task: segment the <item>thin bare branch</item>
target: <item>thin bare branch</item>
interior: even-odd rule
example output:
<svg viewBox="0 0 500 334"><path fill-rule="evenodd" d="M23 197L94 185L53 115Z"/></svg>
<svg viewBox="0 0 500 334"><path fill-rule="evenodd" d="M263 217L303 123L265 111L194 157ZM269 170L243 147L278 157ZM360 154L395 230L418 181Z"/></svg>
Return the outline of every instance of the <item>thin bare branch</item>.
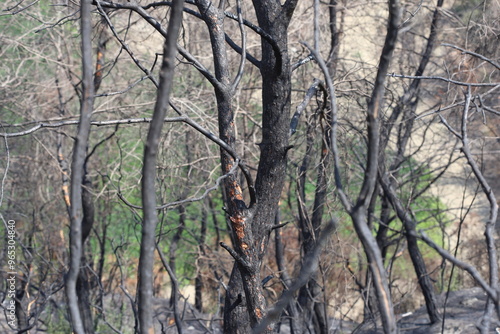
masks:
<svg viewBox="0 0 500 334"><path fill-rule="evenodd" d="M291 69L292 73L294 71L301 66L311 61L312 60L314 60L314 56L311 54L306 57L300 60L294 64L291 65Z"/></svg>
<svg viewBox="0 0 500 334"><path fill-rule="evenodd" d="M103 9L99 0L95 0L98 10L101 16L103 16L105 20L110 28L113 34L118 41L122 47L129 55L139 69L145 73L147 78L148 78L152 81L156 88L158 88L159 84L157 80L153 75L150 70L143 66L139 59L137 58L129 47L124 40L120 38L115 28L106 12Z"/></svg>
<svg viewBox="0 0 500 334"><path fill-rule="evenodd" d="M0 207L2 206L4 195L5 184L9 169L10 165L10 151L8 143L7 137L4 137L4 143L6 154L6 159L5 166L0 186ZM0 215L1 217L1 212Z"/></svg>
<svg viewBox="0 0 500 334"><path fill-rule="evenodd" d="M492 288L482 277L475 267L468 263L461 261L439 246L429 237L423 231L419 231L419 238L426 242L427 244L437 252L445 259L451 262L460 268L468 272L487 294L491 298L496 301L498 300L498 296L497 291Z"/></svg>
<svg viewBox="0 0 500 334"><path fill-rule="evenodd" d="M480 54L470 51L466 50L455 45L444 43L440 44L447 47L450 47L460 51L465 54L468 54L485 61L489 63L495 67L499 70L500 70L500 64L497 63L491 59L488 58Z"/></svg>
<svg viewBox="0 0 500 334"><path fill-rule="evenodd" d="M463 144L462 151L466 159L490 204L489 218L487 222L484 234L486 241L488 255L490 288L498 293L498 268L498 257L496 248L495 227L498 215L498 203L493 190L484 176L482 171L476 162L470 150L467 125L468 121L468 113L472 97L470 85L465 93L464 91L466 101L463 109L461 131ZM483 326L488 329L493 308L490 300L483 316ZM498 298L492 298L497 308L497 312L500 312L500 308L498 308L500 301Z"/></svg>
<svg viewBox="0 0 500 334"><path fill-rule="evenodd" d="M441 121L450 132L457 137L457 138L462 139L462 137L460 133L459 133L451 126L440 112L438 112L438 116L439 116Z"/></svg>
<svg viewBox="0 0 500 334"><path fill-rule="evenodd" d="M167 38L167 33L166 29L141 6L134 2L120 3L120 4L112 2L96 0L92 0L96 3L99 3L102 7L118 9L124 9L131 10L137 13L159 32L163 37ZM221 83L192 55L184 48L178 44L177 46L178 52L196 68L210 83L216 87L221 87Z"/></svg>
<svg viewBox="0 0 500 334"><path fill-rule="evenodd" d="M204 199L208 196L210 192L219 189L220 184L223 180L229 176L234 174L239 167L239 162L237 159L230 172L217 178L214 185L211 187L206 189L201 196L189 198L182 200L167 203L156 207L156 210L164 210L173 208L178 206L200 201ZM135 205L131 203L126 199L125 199L121 193L118 193L119 198L128 206L135 209L143 209L142 206Z"/></svg>
<svg viewBox="0 0 500 334"><path fill-rule="evenodd" d="M420 10L422 7L423 0L420 0L418 6L417 4L417 8L412 12L408 11L409 13L409 17L402 22L399 27L400 30L402 30L406 28L404 27L409 21L413 19Z"/></svg>
<svg viewBox="0 0 500 334"><path fill-rule="evenodd" d="M312 48L305 42L302 44L307 47L318 64L323 74L330 97L330 109L332 114L331 135L330 150L332 151L334 167L334 175L338 196L347 211L351 211L352 204L344 190L340 174L340 158L339 158L337 142L338 118L337 106L335 89L327 65L319 53L319 51Z"/></svg>
<svg viewBox="0 0 500 334"><path fill-rule="evenodd" d="M241 256L234 250L229 246L223 242L220 242L220 246L226 250L235 260L238 264L244 268L249 271L253 269L252 268L250 264Z"/></svg>
<svg viewBox="0 0 500 334"><path fill-rule="evenodd" d="M298 105L290 123L290 136L294 134L298 125L300 116L307 106L312 98L316 93L317 92L321 82L317 79L315 77L312 84L309 88L304 97L303 101Z"/></svg>
<svg viewBox="0 0 500 334"><path fill-rule="evenodd" d="M238 72L231 86L231 89L234 93L243 75L244 70L245 66L246 54L246 32L244 26L243 19L241 11L241 0L237 0L237 11L239 28L241 33L241 42L242 40L241 51L240 63L239 65Z"/></svg>
<svg viewBox="0 0 500 334"><path fill-rule="evenodd" d="M500 83L473 83L463 82L451 79L438 76L418 76L402 75L393 73L391 74L387 74L387 76L398 78L411 79L434 80L438 80L457 85L461 86L482 87L496 87L500 86Z"/></svg>
<svg viewBox="0 0 500 334"><path fill-rule="evenodd" d="M238 165L242 171L246 179L252 203L255 203L255 191L253 179L248 168L239 157L235 150L230 147L226 143L185 114L177 117L168 117L164 119L165 123L183 122L189 125L226 151L236 160L238 160ZM4 137L4 138L25 136L35 132L41 129L58 128L71 125L78 125L80 121L74 120L53 123L48 123L42 122L31 128L26 130L12 133L0 133L0 137ZM130 119L99 121L91 121L90 125L95 126L112 126L124 124L128 124L151 123L152 119L150 118L132 118Z"/></svg>
<svg viewBox="0 0 500 334"><path fill-rule="evenodd" d="M41 0L36 0L31 3L14 11L12 11L21 5L24 1L20 1L15 5L9 8L7 8L4 10L2 11L9 13L1 14L0 15L0 16L9 15L15 15L31 7L40 1Z"/></svg>

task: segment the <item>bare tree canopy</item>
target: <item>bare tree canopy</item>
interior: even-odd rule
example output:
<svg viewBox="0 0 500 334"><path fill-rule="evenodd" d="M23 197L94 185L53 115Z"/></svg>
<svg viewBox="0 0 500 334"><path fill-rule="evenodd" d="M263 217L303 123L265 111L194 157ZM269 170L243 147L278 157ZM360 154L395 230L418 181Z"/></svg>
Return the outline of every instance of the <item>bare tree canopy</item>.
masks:
<svg viewBox="0 0 500 334"><path fill-rule="evenodd" d="M500 292L498 266L498 214L500 131L500 4L496 1L395 0L381 1L213 1L208 0L138 1L81 0L72 2L5 0L0 7L0 201L2 274L0 332L37 333L319 333L491 333L500 330Z"/></svg>

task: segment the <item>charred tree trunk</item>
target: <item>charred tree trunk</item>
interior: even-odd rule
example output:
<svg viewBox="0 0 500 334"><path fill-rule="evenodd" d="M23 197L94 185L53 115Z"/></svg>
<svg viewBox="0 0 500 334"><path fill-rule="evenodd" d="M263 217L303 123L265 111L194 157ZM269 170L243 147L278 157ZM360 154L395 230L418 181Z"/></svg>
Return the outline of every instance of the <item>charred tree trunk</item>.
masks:
<svg viewBox="0 0 500 334"><path fill-rule="evenodd" d="M82 249L81 266L78 277L76 287L77 291L79 308L82 316L82 320L84 328L86 334L94 333L94 326L91 307L90 296L90 291L92 290L92 286L91 282L93 278L88 267L89 265L85 252L85 242L90 234L91 231L94 224L95 214L95 209L91 193L92 183L87 179L86 164L85 162L84 171L85 175L82 184L82 204L83 209L82 232Z"/></svg>
<svg viewBox="0 0 500 334"><path fill-rule="evenodd" d="M212 81L216 97L219 128L219 136L232 150L235 146L235 131L233 103L234 92L231 81L225 40L224 23L225 17L224 8L218 8L208 1L200 0L196 3L208 30L211 42L214 63L215 77ZM236 162L235 157L220 147L221 165L222 173L226 175L223 185L223 196L227 214L228 224L232 229L232 235L233 247L239 256L243 256L243 251L248 249L250 244L248 240L251 236L246 233L247 221L250 217L246 204L243 198L243 193L238 176L231 172ZM250 315L247 309L246 296L244 292L242 278L239 269L236 265L232 272L226 295L224 311L224 333L246 333L250 331Z"/></svg>
<svg viewBox="0 0 500 334"><path fill-rule="evenodd" d="M154 253L156 245L155 239L157 222L155 181L156 177L156 162L160 136L169 100L175 66L175 59L177 52L177 40L182 19L184 0L174 0L169 22L167 35L165 39L163 58L160 73L160 81L153 116L148 133L144 154L143 177L141 187L141 193L144 212L139 263L138 297L138 303L139 333L144 334L154 333L152 304L153 290L153 277Z"/></svg>
<svg viewBox="0 0 500 334"><path fill-rule="evenodd" d="M92 289L91 283L91 278L89 275L89 270L85 267L81 268L78 278L76 286L78 298L78 305L81 313L83 325L85 330L85 333L88 334L94 333L94 326L92 314L90 299L90 292ZM85 255L82 258L82 264L87 262Z"/></svg>
<svg viewBox="0 0 500 334"><path fill-rule="evenodd" d="M380 115L385 89L384 85L385 79L396 43L400 18L400 11L399 0L390 0L389 5L389 17L386 38L380 59L379 66L371 98L368 104L367 115L368 144L367 151L367 163L362 187L355 205L351 208L350 213L357 234L363 246L368 261L368 265L372 276L383 326L385 333L397 333L398 331L391 298L388 279L379 248L368 224L368 210L376 185L379 158L380 126Z"/></svg>
<svg viewBox="0 0 500 334"><path fill-rule="evenodd" d="M222 245L233 257L235 261L226 295L224 314L224 333L247 333L261 321L266 313L266 305L262 290L260 271L261 262L266 250L284 182L287 152L291 86L289 61L287 53L287 26L297 2L289 1L283 7L278 3L263 1L253 1L260 27L267 34L262 39L262 51L261 72L263 81L262 96L263 111L261 152L255 187L248 185L251 199L248 205L244 202L242 187L237 176L230 172L238 161L226 150L221 150L221 162L222 172L227 175L224 181L225 201L229 224L232 230L233 249L223 243ZM217 8L207 1L199 0L197 5L209 31L214 58L215 80L213 80L218 110L219 136L231 149L235 146L234 113L232 102L235 86L239 80L230 81L224 30L224 8ZM267 326L267 332L272 332L272 326Z"/></svg>
<svg viewBox="0 0 500 334"><path fill-rule="evenodd" d="M260 272L261 261L266 252L270 234L284 184L286 168L286 154L289 149L288 138L290 120L291 92L290 66L287 50L287 30L290 19L296 5L295 1L288 1L283 6L276 2L253 0L254 6L260 27L271 36L267 39L261 36L262 50L262 57L260 70L263 84L262 89L262 140L259 145L261 150L255 188L257 200L250 213L248 222L244 222L245 226L235 225L243 227L242 231L246 235L240 235L240 251L245 260L245 265L241 261L237 261L242 278L248 311L250 315L251 326L255 327L266 315L266 306L262 291ZM269 324L263 332L271 334L273 324Z"/></svg>
<svg viewBox="0 0 500 334"><path fill-rule="evenodd" d="M82 0L81 7L82 62L83 69L82 84L82 93L80 111L80 119L78 128L78 132L74 146L72 164L70 195L70 268L66 278L66 291L73 330L77 334L84 334L87 321L84 321L80 307L82 301L79 297L79 293L78 278L80 273L81 261L83 254L83 240L84 234L83 227L84 213L82 187L82 181L84 178L84 167L89 136L91 116L93 108L94 96L91 31L92 31L91 16L91 0Z"/></svg>
<svg viewBox="0 0 500 334"><path fill-rule="evenodd" d="M82 231L82 250L81 267L77 282L77 293L79 300L79 306L85 331L88 334L94 333L94 326L91 308L90 307L90 292L93 286L91 282L94 278L92 278L88 268L89 264L85 252L85 243L89 236L94 225L95 215L95 208L91 191L93 187L92 183L89 179L87 170L88 162L92 153L87 155L84 164L84 174L82 180L82 206L83 210ZM107 32L105 26L106 21L102 17L101 22L103 25L101 32L99 34L95 70L93 81L94 87L94 95L99 90L103 76L103 69L105 61L105 55L107 36Z"/></svg>
<svg viewBox="0 0 500 334"><path fill-rule="evenodd" d="M81 189L83 214L82 225L82 249L81 266L76 285L76 290L78 298L78 304L81 314L85 333L90 334L94 333L94 324L92 314L90 298L90 292L93 286L92 282L93 278L88 267L90 265L85 254L85 243L89 236L94 225L95 215L95 208L91 191L93 187L92 183L89 179L87 170L88 162L92 153L86 156L83 167L82 190ZM99 35L96 60L95 71L93 79L94 89L94 94L99 90L103 75L103 70L105 59L106 42L107 38L107 32L104 25L106 20L102 18L103 27ZM84 150L87 152L87 148Z"/></svg>

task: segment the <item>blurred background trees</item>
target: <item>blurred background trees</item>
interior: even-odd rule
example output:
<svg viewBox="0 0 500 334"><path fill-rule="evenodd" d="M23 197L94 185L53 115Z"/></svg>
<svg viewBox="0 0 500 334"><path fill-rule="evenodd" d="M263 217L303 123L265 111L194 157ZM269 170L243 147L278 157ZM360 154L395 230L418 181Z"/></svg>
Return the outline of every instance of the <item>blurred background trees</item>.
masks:
<svg viewBox="0 0 500 334"><path fill-rule="evenodd" d="M436 296L444 292L480 285L490 298L483 318L476 325L485 334L496 324L499 300L496 235L498 179L499 87L499 4L494 1L358 1L300 2L289 0L283 3L265 1L241 2L185 1L170 100L156 155L154 188L148 188L156 202L153 268L151 274L153 325L157 331L182 331L191 326L208 332L247 333L264 322L263 331L271 332L288 325L293 333L327 333L339 329L351 330L354 323L393 334L400 315L426 304L429 323L439 323L446 315ZM139 332L143 305L138 297L138 271L143 229L143 164L147 136L161 80L159 76L172 9L172 3L92 1L90 59L81 50L80 2L4 1L0 18L1 218L4 231L7 220L16 220L17 244L16 328L21 331L125 333ZM76 285L83 330L73 326L64 292L70 267L71 203L71 179L81 188L83 245ZM75 181L72 161L83 95L82 59L90 60L94 100L88 142L84 146L83 175ZM3 279L0 291L5 309L6 285ZM2 239L2 259L6 259L6 241ZM1 330L14 330L2 319Z"/></svg>

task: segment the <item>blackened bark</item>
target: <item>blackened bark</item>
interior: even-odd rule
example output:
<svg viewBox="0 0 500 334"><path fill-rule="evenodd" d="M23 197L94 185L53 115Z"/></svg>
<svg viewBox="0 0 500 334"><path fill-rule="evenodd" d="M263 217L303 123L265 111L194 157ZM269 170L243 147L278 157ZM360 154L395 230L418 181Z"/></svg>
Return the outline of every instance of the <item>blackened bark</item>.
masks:
<svg viewBox="0 0 500 334"><path fill-rule="evenodd" d="M92 319L92 315L90 299L90 291L92 290L91 283L92 278L87 267L87 261L85 256L82 256L81 262L86 265L81 268L78 277L76 286L78 298L78 305L81 313L84 329L86 334L90 334L94 333L94 324Z"/></svg>
<svg viewBox="0 0 500 334"><path fill-rule="evenodd" d="M295 5L293 1L287 1L283 7L275 2L253 0L254 5L260 27L270 34L277 46L277 50L261 37L262 49L262 61L261 72L263 84L262 89L263 118L262 123L262 140L259 146L261 151L256 182L257 200L259 208L256 212L252 229L255 235L255 240L258 251L258 258L262 259L265 253L267 242L283 187L285 174L287 152L290 148L288 144L288 137L290 118L290 110L291 104L290 100L291 88L290 67L287 49L287 27Z"/></svg>
<svg viewBox="0 0 500 334"><path fill-rule="evenodd" d="M219 82L214 87L217 104L219 136L230 148L235 148L235 131L233 101L234 92L232 88L225 40L224 21L226 17L223 8L218 8L208 1L200 0L196 3L209 32L214 62L215 79ZM232 230L232 243L235 250L240 256L245 257L247 251L251 244L252 235L248 228L251 219L250 214L244 201L242 187L237 175L232 174L225 178L223 188L223 194L228 220L228 224ZM246 309L246 296L244 285L253 286L252 282L243 280L237 263L233 269L226 293L224 312L224 333L248 333L252 322L257 321L254 314ZM228 174L236 162L232 156L221 147L220 152L222 174Z"/></svg>
<svg viewBox="0 0 500 334"><path fill-rule="evenodd" d="M407 117L405 119L410 120L411 124L409 128L411 131L413 123L413 116L420 98L419 92L421 81L420 79L414 79L407 90L400 99L397 106L392 112L388 120L384 122L384 125L382 129L381 148L385 149L389 140L389 136L396 121L403 111L404 111ZM431 29L428 37L426 47L422 56L418 67L415 73L415 76L422 76L429 62L434 49L441 20L441 16L440 12L444 2L444 0L438 0L437 7L434 12L431 24ZM404 150L405 146L398 145ZM397 165L397 163L393 163L393 165Z"/></svg>
<svg viewBox="0 0 500 334"><path fill-rule="evenodd" d="M288 140L291 84L289 59L287 53L287 27L296 4L296 1L288 1L282 7L278 2L253 1L260 28L269 34L272 42L265 38L261 38L262 50L261 72L263 84L262 91L262 140L259 146L261 151L255 187L256 193L256 203L248 209L244 207L240 188L229 188L228 201L229 214L234 237L234 255L236 262L231 277L227 294L225 312L225 333L249 332L247 320L241 317L241 306L245 307L250 319L250 326L255 327L266 315L266 305L261 286L260 269L262 259L267 249L269 238L284 182L286 166L286 154L288 150ZM273 325L269 324L263 332L271 333ZM217 95L218 103L222 102ZM218 124L221 126L221 117Z"/></svg>
<svg viewBox="0 0 500 334"><path fill-rule="evenodd" d="M328 8L329 18L330 40L330 51L329 56L327 62L329 73L333 79L336 73L337 67L339 48L340 41L341 35L342 24L337 25L338 12L337 7L337 0L330 0Z"/></svg>
<svg viewBox="0 0 500 334"><path fill-rule="evenodd" d="M417 276L420 287L424 296L427 311L431 323L439 323L440 317L437 305L437 299L432 281L427 271L426 265L419 248L417 242L418 241L416 235L412 232L416 230L416 225L406 228L410 223L407 221L405 225L405 230L407 230L406 236L408 245L408 250Z"/></svg>
<svg viewBox="0 0 500 334"><path fill-rule="evenodd" d="M195 308L200 312L204 311L203 310L203 280L201 272L198 272L196 277L195 280Z"/></svg>
<svg viewBox="0 0 500 334"><path fill-rule="evenodd" d="M249 315L247 308L246 299L244 293L243 284L240 272L236 264L232 270L227 288L224 307L224 323L223 332L226 334L246 334L251 333Z"/></svg>
<svg viewBox="0 0 500 334"><path fill-rule="evenodd" d="M101 18L101 30L98 38L97 53L94 80L94 85L96 93L99 89L103 78L103 74L105 62L105 58L106 44L108 39L107 24L106 19L103 15ZM106 14L108 14L109 10L108 8L103 9Z"/></svg>
<svg viewBox="0 0 500 334"><path fill-rule="evenodd" d="M89 234L90 230L87 230L88 225L86 224L90 218L88 216L89 212L87 207L88 203L84 205L84 223L82 227L82 237L85 236L85 238L82 242L83 252L81 260L81 266L78 277L76 287L78 298L78 305L81 313L84 329L86 334L90 334L94 333L94 324L92 314L90 296L90 292L92 289L92 282L95 278L88 267L90 265L85 255L84 244L86 238ZM93 203L90 210L92 213L92 224L93 222L93 211L94 207ZM84 203L88 199L84 194ZM85 192L88 190L82 190Z"/></svg>
<svg viewBox="0 0 500 334"><path fill-rule="evenodd" d="M426 307L431 323L436 323L440 321L440 316L437 305L437 299L432 282L427 272L426 266L417 243L417 239L415 235L416 225L407 220L405 224L406 235L408 244L408 249L417 275L418 281L426 302ZM419 88L420 80L414 80L410 87L410 96L408 99L412 102L405 114L405 118L409 120L401 132L400 138L404 139L400 142L398 139L398 157L401 157L395 160L391 169L395 169L399 167L406 148L406 144L410 137L410 133L413 128L414 118L412 114L415 112L419 99ZM430 60L431 54L434 49L435 43L437 38L438 26L441 16L440 11L444 1L439 0L433 15L433 19L431 25L431 30L426 48L416 73L416 76L422 76Z"/></svg>
<svg viewBox="0 0 500 334"><path fill-rule="evenodd" d="M207 1L198 1L197 4L209 31L214 59L215 78L221 83L215 89L217 103L219 127L219 137L233 149L235 145L234 111L232 106L234 92L231 85L225 42L224 23L225 16L223 8L217 8ZM256 287L254 280L243 279L241 271L242 267L237 263L233 269L227 291L224 312L224 329L226 333L249 333L251 324L257 322L257 315L246 308L247 304L247 290L252 295L262 295L262 292L254 292ZM248 228L251 218L243 198L243 193L239 178L235 175L229 175L224 182L224 195L229 224L232 230L233 247L239 256L246 257L247 251L251 244L252 235ZM233 167L236 161L229 153L221 148L221 161L222 173L227 174ZM248 266L244 270L253 271Z"/></svg>
<svg viewBox="0 0 500 334"><path fill-rule="evenodd" d="M155 232L157 223L155 182L156 176L156 160L159 141L169 100L175 66L175 57L177 53L177 40L183 12L184 0L174 0L169 22L167 35L165 39L163 59L160 74L160 82L152 121L148 133L145 149L144 158L142 186L142 198L144 215L143 220L139 266L138 297L139 329L141 334L149 334L154 332L153 323L153 311L151 307L153 294L153 269L155 245Z"/></svg>
<svg viewBox="0 0 500 334"><path fill-rule="evenodd" d="M83 210L82 231L82 244L84 244L90 234L91 231L94 224L95 216L95 209L93 201L93 198L91 193L92 185L91 181L87 178L86 165L84 169L85 175L82 182L82 206Z"/></svg>
<svg viewBox="0 0 500 334"><path fill-rule="evenodd" d="M85 255L85 242L89 236L94 225L95 215L95 208L91 191L93 187L92 183L89 178L87 168L90 155L87 155L84 164L84 172L82 182L82 207L83 211L82 230L82 249L81 268L78 277L76 286L78 298L79 307L85 332L88 334L94 333L94 324L92 315L89 290L90 291L92 287L91 280L96 279L91 276L88 268L89 264ZM99 35L99 39L97 51L95 70L93 81L94 85L94 94L97 92L102 81L105 52L105 43L107 36L104 26ZM102 23L105 23L105 19L102 17Z"/></svg>
<svg viewBox="0 0 500 334"><path fill-rule="evenodd" d="M270 234L284 184L286 168L286 156L288 149L288 139L291 103L290 97L291 91L290 65L287 49L287 28L296 5L296 1L287 1L282 7L278 2L254 0L253 2L260 27L270 35L277 45L271 45L265 39L261 38L262 52L261 70L262 80L262 140L259 146L261 151L256 181L257 202L251 228L253 235L252 253L248 254L253 271L242 273L243 280L253 283L254 292L246 289L248 307L251 313L255 314L260 321L265 315L265 302L261 292L260 277L260 267L262 259L266 252ZM266 327L264 333L272 332L273 323ZM253 323L252 328L257 324Z"/></svg>

